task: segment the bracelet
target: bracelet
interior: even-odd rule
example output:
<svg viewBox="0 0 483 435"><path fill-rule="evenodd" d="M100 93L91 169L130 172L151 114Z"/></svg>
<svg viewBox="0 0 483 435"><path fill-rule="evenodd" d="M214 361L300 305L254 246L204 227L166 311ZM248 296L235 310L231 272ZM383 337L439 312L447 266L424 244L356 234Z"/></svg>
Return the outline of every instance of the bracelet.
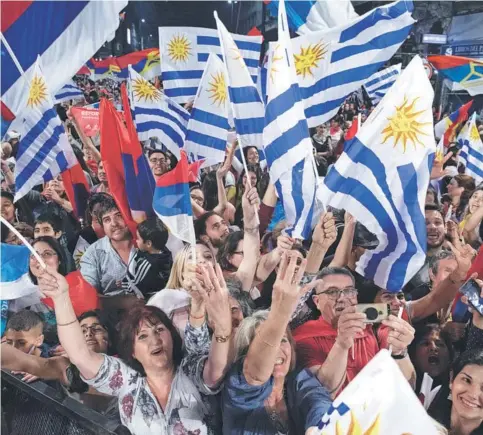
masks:
<svg viewBox="0 0 483 435"><path fill-rule="evenodd" d="M254 233L259 231L259 225L256 226L252 228L244 227L244 231L250 234L250 233Z"/></svg>
<svg viewBox="0 0 483 435"><path fill-rule="evenodd" d="M270 343L269 343L263 339L259 333L257 334L261 341L266 345L270 347L275 348L276 346Z"/></svg>
<svg viewBox="0 0 483 435"><path fill-rule="evenodd" d="M216 342L220 343L224 343L227 342L230 337L231 336L215 336L215 338Z"/></svg>
<svg viewBox="0 0 483 435"><path fill-rule="evenodd" d="M407 347L403 352L403 353L395 355L393 354L391 354L392 358L396 360L401 360L407 357L408 356L408 352Z"/></svg>
<svg viewBox="0 0 483 435"><path fill-rule="evenodd" d="M67 326L72 324L76 322L78 322L78 320L76 319L72 321L67 323L57 323L57 326Z"/></svg>
<svg viewBox="0 0 483 435"><path fill-rule="evenodd" d="M205 314L202 314L204 315L197 317L199 316L195 316L190 313L190 317L196 320L200 320L205 318Z"/></svg>

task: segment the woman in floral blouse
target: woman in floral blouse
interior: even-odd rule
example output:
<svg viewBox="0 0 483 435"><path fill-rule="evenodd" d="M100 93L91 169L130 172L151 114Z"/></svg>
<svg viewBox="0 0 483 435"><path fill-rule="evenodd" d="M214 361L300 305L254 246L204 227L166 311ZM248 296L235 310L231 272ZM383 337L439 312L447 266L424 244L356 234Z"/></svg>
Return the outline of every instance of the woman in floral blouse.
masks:
<svg viewBox="0 0 483 435"><path fill-rule="evenodd" d="M85 343L80 326L75 316L69 296L67 283L64 277L50 267L38 278L40 290L54 301L60 341L72 363L77 366L84 380L100 392L118 397L119 409L122 423L135 435L155 434L159 435L214 434L212 426L214 411L209 405L210 401L204 400L202 395L215 395L219 390L219 384L230 362L231 332L231 318L227 291L220 268L216 265L216 273L211 265L200 266L197 274L196 283L199 291L207 296L213 321L214 331L209 357L204 364L196 364L183 358L182 343L179 333L165 314L156 307L146 306L141 302L130 309L120 324L119 354L122 359L92 352Z"/></svg>

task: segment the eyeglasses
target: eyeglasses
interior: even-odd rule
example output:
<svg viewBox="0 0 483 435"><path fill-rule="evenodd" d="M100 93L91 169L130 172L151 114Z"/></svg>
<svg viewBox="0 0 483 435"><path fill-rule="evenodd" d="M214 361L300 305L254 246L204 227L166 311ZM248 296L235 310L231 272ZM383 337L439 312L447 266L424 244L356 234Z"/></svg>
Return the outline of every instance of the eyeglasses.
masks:
<svg viewBox="0 0 483 435"><path fill-rule="evenodd" d="M45 251L37 254L43 259L46 260L48 260L58 255L56 253L52 251ZM34 257L33 253L30 257L31 260L35 259L35 255Z"/></svg>
<svg viewBox="0 0 483 435"><path fill-rule="evenodd" d="M86 325L81 327L82 331L82 332L84 335L90 330L91 333L95 335L102 334L106 331L105 328L100 325L94 325L88 326Z"/></svg>
<svg viewBox="0 0 483 435"><path fill-rule="evenodd" d="M325 291L318 293L316 293L316 295L320 295L325 294L329 299L336 300L340 298L342 296L347 298L351 298L352 297L357 296L358 292L356 288L352 287L346 287L348 288L341 289L335 288L331 288Z"/></svg>
<svg viewBox="0 0 483 435"><path fill-rule="evenodd" d="M166 160L161 158L154 158L150 159L150 161L152 164L162 164L166 163Z"/></svg>
<svg viewBox="0 0 483 435"><path fill-rule="evenodd" d="M381 300L385 302L389 302L395 299L400 300L398 301L403 301L405 300L405 296L403 292L399 292L397 293L383 293L381 297Z"/></svg>

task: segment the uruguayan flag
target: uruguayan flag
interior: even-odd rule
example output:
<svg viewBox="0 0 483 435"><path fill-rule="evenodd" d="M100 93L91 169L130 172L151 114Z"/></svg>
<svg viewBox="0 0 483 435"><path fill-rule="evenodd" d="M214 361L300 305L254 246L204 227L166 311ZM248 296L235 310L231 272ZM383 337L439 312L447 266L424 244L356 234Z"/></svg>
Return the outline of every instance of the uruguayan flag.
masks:
<svg viewBox="0 0 483 435"><path fill-rule="evenodd" d="M228 90L231 103L236 131L242 147L253 145L261 149L263 146L263 139L264 117L265 109L254 81L250 76L250 71L244 61L241 51L242 46L238 47L237 44L224 25L218 18L216 11L214 13L220 39L224 61L227 69L228 81Z"/></svg>
<svg viewBox="0 0 483 435"><path fill-rule="evenodd" d="M346 25L323 32L312 32L292 40L292 46L295 59L295 67L305 107L305 111L309 127L315 127L331 119L337 112L347 96L358 89L380 68L391 58L407 37L414 22L411 16L414 4L410 1L401 1L378 7ZM273 72L268 68L268 81Z"/></svg>
<svg viewBox="0 0 483 435"><path fill-rule="evenodd" d="M163 86L167 96L179 103L185 103L192 99L196 94L209 54L212 53L220 55L221 51L217 30L212 29L189 27L160 27L159 31L161 64ZM262 36L233 35L242 56L255 83L257 75L262 41Z"/></svg>
<svg viewBox="0 0 483 435"><path fill-rule="evenodd" d="M397 64L376 73L371 76L366 82L364 86L373 104L377 104L383 97L389 88L394 84L398 77L401 71L401 64Z"/></svg>
<svg viewBox="0 0 483 435"><path fill-rule="evenodd" d="M426 257L426 231L424 213L425 198L436 149L433 130L432 104L434 92L425 72L422 60L416 55L389 90L351 142L351 146L344 152L329 172L322 186L322 198L324 205L345 209L377 236L379 244L376 249L365 253L357 264L357 272L374 281L376 285L393 292L400 291L403 287L423 265Z"/></svg>
<svg viewBox="0 0 483 435"><path fill-rule="evenodd" d="M329 0L323 1L301 0L286 2L286 8L288 21L290 28L294 30L300 35L316 31L320 31L340 26L359 17L353 7L350 0ZM271 0L268 4L269 9L276 15L278 8L278 0Z"/></svg>
<svg viewBox="0 0 483 435"><path fill-rule="evenodd" d="M35 186L43 182L48 181L70 167L78 163L70 145L63 125L54 108L54 103L47 87L40 65L39 57L35 66L31 73L27 106L22 113L24 134L21 139L16 157L15 176L16 188L15 201L21 198Z"/></svg>
<svg viewBox="0 0 483 435"><path fill-rule="evenodd" d="M275 184L279 197L282 202L289 227L287 231L289 235L295 238L306 238L310 233L315 201L316 178L312 161L312 145L297 82L284 4L283 0L279 3L278 30L278 42L272 43L274 56L270 59L269 70L273 72L268 81L268 102L266 107L265 126L263 133L263 142L271 180Z"/></svg>
<svg viewBox="0 0 483 435"><path fill-rule="evenodd" d="M179 159L180 155L180 150L184 144L187 126L190 116L189 112L168 97L140 75L133 68L129 67L131 95L131 107L134 113L134 117L139 140L146 141L153 137L157 137L165 147Z"/></svg>
<svg viewBox="0 0 483 435"><path fill-rule="evenodd" d="M14 300L37 292L37 287L33 284L28 275L29 268L30 250L25 246L17 246L2 243L0 251L1 260L0 277L0 281L2 288L2 300Z"/></svg>
<svg viewBox="0 0 483 435"><path fill-rule="evenodd" d="M469 175L475 179L476 184L479 184L483 179L483 143L475 123L476 117L476 113L474 113L458 137L458 143L461 144L461 151L459 155L459 162L465 165L465 174Z"/></svg>
<svg viewBox="0 0 483 435"><path fill-rule="evenodd" d="M229 105L227 91L226 71L222 61L214 54L210 54L198 90L188 124L184 148L191 161L205 159L203 166L210 166L224 161L229 125L228 121L229 113Z"/></svg>
<svg viewBox="0 0 483 435"><path fill-rule="evenodd" d="M56 103L60 103L65 101L74 100L80 100L84 99L84 94L82 90L78 87L72 79L71 79L56 93L54 99Z"/></svg>

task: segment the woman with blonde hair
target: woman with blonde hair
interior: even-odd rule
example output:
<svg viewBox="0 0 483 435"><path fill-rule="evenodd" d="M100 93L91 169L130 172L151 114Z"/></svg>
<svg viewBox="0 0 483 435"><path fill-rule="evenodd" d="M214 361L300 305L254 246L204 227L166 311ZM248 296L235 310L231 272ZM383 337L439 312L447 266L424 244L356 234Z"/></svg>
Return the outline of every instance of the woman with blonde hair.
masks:
<svg viewBox="0 0 483 435"><path fill-rule="evenodd" d="M167 284L165 289L161 290L149 299L148 305L155 306L163 310L172 321L181 333L183 334L188 320L191 298L190 293L193 289L193 281L196 265L203 265L210 262L214 267L215 263L215 258L210 248L201 242L197 242L196 247L196 264L192 259L192 250L190 245L186 245L183 249L179 251L175 258Z"/></svg>

